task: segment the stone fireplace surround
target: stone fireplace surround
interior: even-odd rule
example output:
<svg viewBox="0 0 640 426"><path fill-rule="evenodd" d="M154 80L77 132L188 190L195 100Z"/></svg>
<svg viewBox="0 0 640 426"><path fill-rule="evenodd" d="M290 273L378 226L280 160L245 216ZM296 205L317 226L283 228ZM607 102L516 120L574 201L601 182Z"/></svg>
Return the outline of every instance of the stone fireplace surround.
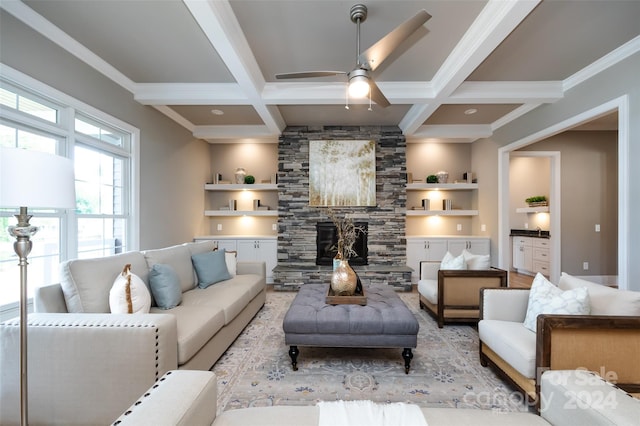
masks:
<svg viewBox="0 0 640 426"><path fill-rule="evenodd" d="M400 129L395 126L297 126L286 128L279 139L278 154L278 264L274 270L274 290L294 290L305 283L329 283L331 266L316 265L316 223L329 220L325 208L309 206L309 140L374 140L376 144L376 207L353 207L333 208L339 216L347 215L355 221L368 222L368 265L354 267L364 284L387 284L408 291L411 287L411 270L406 265L406 140Z"/></svg>

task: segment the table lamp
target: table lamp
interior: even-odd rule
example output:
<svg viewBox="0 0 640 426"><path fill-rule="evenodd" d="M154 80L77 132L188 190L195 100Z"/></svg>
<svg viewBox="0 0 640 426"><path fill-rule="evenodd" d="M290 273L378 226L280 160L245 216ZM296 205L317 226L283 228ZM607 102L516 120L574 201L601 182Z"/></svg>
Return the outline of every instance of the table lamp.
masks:
<svg viewBox="0 0 640 426"><path fill-rule="evenodd" d="M0 147L0 208L20 208L20 213L16 216L18 223L8 228L9 234L16 238L14 249L19 259L20 275L20 298L19 302L20 318L20 413L22 426L28 424L27 337L27 259L32 247L31 237L38 231L38 227L30 225L29 221L32 216L28 214L27 208L43 208L56 209L75 208L76 203L75 196L74 166L72 160L59 156L31 150Z"/></svg>

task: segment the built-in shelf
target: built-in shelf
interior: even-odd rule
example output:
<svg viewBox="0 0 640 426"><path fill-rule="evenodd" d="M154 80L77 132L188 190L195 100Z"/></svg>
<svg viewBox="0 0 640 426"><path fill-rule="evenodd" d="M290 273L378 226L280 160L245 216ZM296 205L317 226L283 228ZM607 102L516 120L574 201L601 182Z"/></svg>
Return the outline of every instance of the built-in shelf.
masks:
<svg viewBox="0 0 640 426"><path fill-rule="evenodd" d="M277 184L205 184L205 190L212 191L236 191L245 190L268 191L277 191L278 189Z"/></svg>
<svg viewBox="0 0 640 426"><path fill-rule="evenodd" d="M451 183L443 184L411 183L407 183L406 189L410 191L427 190L443 190L447 191L456 190L471 190L478 189L478 183Z"/></svg>
<svg viewBox="0 0 640 426"><path fill-rule="evenodd" d="M474 216L478 215L478 210L471 210L453 209L451 210L407 210L407 216Z"/></svg>
<svg viewBox="0 0 640 426"><path fill-rule="evenodd" d="M274 217L278 216L278 210L251 210L247 211L229 210L206 210L204 214L211 217L232 217L251 216Z"/></svg>
<svg viewBox="0 0 640 426"><path fill-rule="evenodd" d="M549 207L547 206L542 206L540 207L532 207L516 208L516 212L519 213L534 213L549 212Z"/></svg>

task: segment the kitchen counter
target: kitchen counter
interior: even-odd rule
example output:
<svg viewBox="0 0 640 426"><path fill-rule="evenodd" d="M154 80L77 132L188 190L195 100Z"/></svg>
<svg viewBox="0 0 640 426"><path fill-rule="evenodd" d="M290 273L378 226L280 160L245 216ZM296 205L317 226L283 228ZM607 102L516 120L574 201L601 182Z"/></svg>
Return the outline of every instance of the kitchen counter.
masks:
<svg viewBox="0 0 640 426"><path fill-rule="evenodd" d="M518 236L549 239L550 235L549 231L543 231L524 229L523 230L519 229L511 229L510 235L511 237Z"/></svg>

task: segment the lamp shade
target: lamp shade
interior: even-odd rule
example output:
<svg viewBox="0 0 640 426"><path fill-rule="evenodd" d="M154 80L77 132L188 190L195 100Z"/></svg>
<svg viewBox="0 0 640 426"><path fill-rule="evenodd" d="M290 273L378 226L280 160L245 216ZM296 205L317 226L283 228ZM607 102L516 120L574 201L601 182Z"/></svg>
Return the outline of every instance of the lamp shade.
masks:
<svg viewBox="0 0 640 426"><path fill-rule="evenodd" d="M0 207L59 208L75 208L76 204L75 194L74 163L69 159L51 154L30 150L0 147Z"/></svg>

